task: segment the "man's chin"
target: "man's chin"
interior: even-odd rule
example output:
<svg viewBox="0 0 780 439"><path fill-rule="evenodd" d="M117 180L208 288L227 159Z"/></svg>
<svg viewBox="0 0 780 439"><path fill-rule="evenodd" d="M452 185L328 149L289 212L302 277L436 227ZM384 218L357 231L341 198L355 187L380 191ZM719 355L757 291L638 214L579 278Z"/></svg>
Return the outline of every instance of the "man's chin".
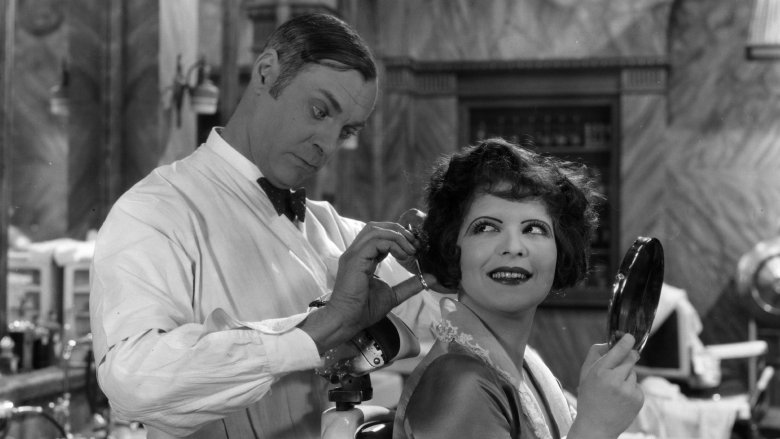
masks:
<svg viewBox="0 0 780 439"><path fill-rule="evenodd" d="M298 176L282 180L282 182L285 186L294 190L303 187L305 184L307 182L314 178L315 173L311 173L304 176Z"/></svg>

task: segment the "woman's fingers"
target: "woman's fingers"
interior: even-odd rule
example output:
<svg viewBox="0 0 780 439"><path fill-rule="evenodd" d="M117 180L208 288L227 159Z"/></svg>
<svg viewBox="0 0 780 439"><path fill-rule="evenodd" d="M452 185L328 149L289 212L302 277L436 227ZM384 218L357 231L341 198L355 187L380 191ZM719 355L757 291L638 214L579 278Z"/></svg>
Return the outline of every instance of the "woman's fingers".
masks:
<svg viewBox="0 0 780 439"><path fill-rule="evenodd" d="M626 334L610 349L607 344L597 344L592 346L587 355L581 371L581 379L593 372L597 373L601 370L622 381L627 379L632 371L635 364L638 360L639 356L637 352L633 350L634 343L634 339L632 335Z"/></svg>
<svg viewBox="0 0 780 439"><path fill-rule="evenodd" d="M623 380L628 380L634 371L634 364L639 360L639 356L636 351L632 351L625 357L625 361L611 369L616 379Z"/></svg>
<svg viewBox="0 0 780 439"><path fill-rule="evenodd" d="M627 333L604 355L600 361L603 368L612 369L623 363L625 358L632 352L635 341L634 337L630 334Z"/></svg>

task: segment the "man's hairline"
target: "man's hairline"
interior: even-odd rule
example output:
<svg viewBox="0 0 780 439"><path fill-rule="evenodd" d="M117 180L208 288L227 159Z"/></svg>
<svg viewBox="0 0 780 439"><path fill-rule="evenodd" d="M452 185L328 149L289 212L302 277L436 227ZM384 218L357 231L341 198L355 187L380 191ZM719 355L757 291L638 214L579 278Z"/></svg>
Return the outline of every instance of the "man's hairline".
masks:
<svg viewBox="0 0 780 439"><path fill-rule="evenodd" d="M315 66L321 66L332 70L341 72L354 71L361 75L361 76L366 83L374 81L379 88L379 80L378 73L376 73L373 78L368 78L361 70L356 67L345 64L330 58L325 58L317 60L305 61L295 74L286 85L279 90L280 94L292 80L305 71ZM277 52L277 62L279 66L280 73L282 69L282 64L278 56L278 51L274 48L267 48L264 52L270 49ZM372 62L375 72L376 72L376 64Z"/></svg>

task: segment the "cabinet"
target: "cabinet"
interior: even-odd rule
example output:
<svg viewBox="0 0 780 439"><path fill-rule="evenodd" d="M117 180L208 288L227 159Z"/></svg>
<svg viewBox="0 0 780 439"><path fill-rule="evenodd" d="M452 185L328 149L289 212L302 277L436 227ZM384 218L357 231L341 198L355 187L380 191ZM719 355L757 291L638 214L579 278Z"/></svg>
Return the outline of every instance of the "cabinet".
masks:
<svg viewBox="0 0 780 439"><path fill-rule="evenodd" d="M63 294L64 328L66 337L74 339L90 334L89 300L90 286L90 269L91 261L87 261L71 262L63 265Z"/></svg>
<svg viewBox="0 0 780 439"><path fill-rule="evenodd" d="M7 302L7 320L10 324L15 321L28 321L38 324L57 320L56 309L57 309L58 275L55 265L50 254L18 251L8 251Z"/></svg>
<svg viewBox="0 0 780 439"><path fill-rule="evenodd" d="M600 225L591 246L591 272L583 285L567 292L562 296L553 296L547 301L578 306L586 305L607 306L611 292L611 285L618 267L617 254L619 217L618 212L619 189L617 112L618 102L616 98L606 96L573 98L540 97L516 99L509 98L469 99L461 101L461 112L466 138L462 144L472 144L481 139L498 136L513 142L529 146L540 153L585 164L606 199L599 209Z"/></svg>

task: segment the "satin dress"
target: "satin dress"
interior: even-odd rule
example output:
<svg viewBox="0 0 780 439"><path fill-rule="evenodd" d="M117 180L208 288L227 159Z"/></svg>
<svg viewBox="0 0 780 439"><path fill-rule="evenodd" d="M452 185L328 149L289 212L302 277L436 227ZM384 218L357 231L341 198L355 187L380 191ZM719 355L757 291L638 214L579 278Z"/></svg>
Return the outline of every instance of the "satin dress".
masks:
<svg viewBox="0 0 780 439"><path fill-rule="evenodd" d="M522 370L518 370L498 341L471 310L464 305L445 297L441 302L442 320L433 327L437 340L432 348L407 381L396 412L393 433L394 439L469 438L492 439L524 438L547 439L559 439L567 434L576 413L566 398L560 384L538 355L530 348L526 348Z"/></svg>

